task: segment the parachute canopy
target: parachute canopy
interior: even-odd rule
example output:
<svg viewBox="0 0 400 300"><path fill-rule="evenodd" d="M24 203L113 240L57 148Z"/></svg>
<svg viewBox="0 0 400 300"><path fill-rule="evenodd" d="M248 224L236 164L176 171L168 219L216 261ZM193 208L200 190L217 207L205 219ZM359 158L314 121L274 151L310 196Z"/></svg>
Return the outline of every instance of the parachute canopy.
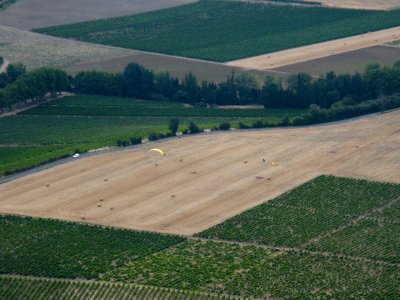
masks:
<svg viewBox="0 0 400 300"><path fill-rule="evenodd" d="M160 153L163 157L164 156L166 155L164 151L158 148L154 148L149 150L150 151L152 151Z"/></svg>
<svg viewBox="0 0 400 300"><path fill-rule="evenodd" d="M272 166L277 167L278 165L279 164L275 162L271 162L271 164Z"/></svg>

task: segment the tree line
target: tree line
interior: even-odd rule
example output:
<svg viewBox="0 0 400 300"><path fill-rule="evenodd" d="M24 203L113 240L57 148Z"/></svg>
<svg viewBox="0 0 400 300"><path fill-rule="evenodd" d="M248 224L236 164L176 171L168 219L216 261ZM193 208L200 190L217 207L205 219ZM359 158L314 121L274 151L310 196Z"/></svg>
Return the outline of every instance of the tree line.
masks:
<svg viewBox="0 0 400 300"><path fill-rule="evenodd" d="M53 94L70 89L69 79L65 71L53 68L40 68L27 72L25 67L21 64L10 64L7 68L6 73L0 74L0 110L10 107L16 104L26 104L29 100L29 103L37 103L43 100L48 93Z"/></svg>
<svg viewBox="0 0 400 300"><path fill-rule="evenodd" d="M122 73L111 73L100 71L83 71L73 77L68 75L62 70L51 68L41 68L26 72L23 65L9 65L5 74L0 74L0 107L6 107L29 99L34 102L42 100L46 94L67 90L79 93L119 96L160 101L171 101L202 105L232 105L264 104L265 108L308 108L312 103L324 109L330 109L332 105L344 99L349 103L355 104L400 92L400 61L392 66L369 65L363 73L337 75L333 72L328 72L325 76L315 79L310 75L304 73L294 74L285 79L279 79L267 77L262 86L253 75L245 73L237 76L234 72L223 81L219 83L204 81L200 82L194 74L190 72L181 80L172 76L167 72L156 73L135 63L128 64Z"/></svg>

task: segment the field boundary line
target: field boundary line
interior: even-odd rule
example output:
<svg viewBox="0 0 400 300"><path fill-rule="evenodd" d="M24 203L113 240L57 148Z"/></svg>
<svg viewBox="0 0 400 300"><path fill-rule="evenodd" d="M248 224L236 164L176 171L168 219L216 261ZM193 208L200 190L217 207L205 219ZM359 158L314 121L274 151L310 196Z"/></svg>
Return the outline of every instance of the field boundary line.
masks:
<svg viewBox="0 0 400 300"><path fill-rule="evenodd" d="M380 212L386 208L387 208L398 202L400 198L396 198L378 207L373 208L366 212L360 215L346 223L338 227L334 228L315 237L306 242L299 246L301 248L306 247L313 243L318 242L323 238L327 237L331 235L344 230L348 228L361 222L362 221L367 219L369 215L378 212Z"/></svg>
<svg viewBox="0 0 400 300"><path fill-rule="evenodd" d="M252 246L264 249L271 250L275 250L284 252L307 253L313 255L321 255L327 257L333 257L347 259L355 261L362 261L380 264L389 266L400 267L400 263L393 263L382 260L373 259L365 257L359 256L354 256L326 251L315 251L304 248L299 247L279 246L260 244L253 242L246 242L238 241L226 240L215 238L205 238L194 236L190 236L186 238L189 240L208 242L208 241L220 243L226 243L236 245L243 247Z"/></svg>

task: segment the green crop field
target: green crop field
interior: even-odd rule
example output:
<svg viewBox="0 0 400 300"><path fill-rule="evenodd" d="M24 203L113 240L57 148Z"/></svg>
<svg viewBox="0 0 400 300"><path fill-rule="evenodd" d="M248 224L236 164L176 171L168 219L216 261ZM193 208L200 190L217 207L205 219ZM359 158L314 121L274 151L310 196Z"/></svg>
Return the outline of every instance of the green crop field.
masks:
<svg viewBox="0 0 400 300"><path fill-rule="evenodd" d="M398 235L392 233L399 230L398 216L399 216L400 184L383 183L329 176L321 176L279 197L247 211L201 233L201 237L222 239L268 245L299 247L358 256L377 258L384 260L397 262L400 257L400 244Z"/></svg>
<svg viewBox="0 0 400 300"><path fill-rule="evenodd" d="M355 256L360 256L369 258L382 260L394 263L400 263L400 197L400 193L396 202L393 202L382 210L369 214L364 218L358 222L349 226L344 229L324 237L317 241L310 244L307 248L312 250L319 251L327 250L338 253Z"/></svg>
<svg viewBox="0 0 400 300"><path fill-rule="evenodd" d="M182 299L199 299L198 293L223 294L242 297L256 297L280 299L321 298L347 299L352 298L370 298L389 299L397 294L400 266L369 261L344 258L305 251L299 252L290 250L266 249L262 247L211 241L203 241L173 236L94 226L62 221L13 216L1 216L0 221L0 273L4 275L0 279L0 294L27 293L47 295L75 293L84 300L84 295L95 293L107 293L103 299L114 299L112 291L125 294L129 291L133 293L160 293L161 289L173 289L173 298L183 294L189 297ZM77 279L79 282L56 280L45 281L15 279L6 278L9 274L54 278ZM102 281L97 283L85 283L79 280L93 278ZM215 299L204 295L200 299ZM118 282L122 284L110 284L106 282ZM29 299L39 299L33 296Z"/></svg>
<svg viewBox="0 0 400 300"><path fill-rule="evenodd" d="M318 7L286 6L248 3L237 1L203 0L192 4L148 13L38 29L35 31L51 35L96 43L169 54L199 58L217 61L227 61L295 47L400 25L400 10L380 11L359 10Z"/></svg>
<svg viewBox="0 0 400 300"><path fill-rule="evenodd" d="M186 129L189 121L193 121L201 128L210 128L229 121L234 128L241 122L249 125L260 120L275 123L280 122L285 113L291 118L304 112L300 109L222 109L186 108L181 104L168 102L141 101L124 98L112 97L79 95L74 97L68 97L44 104L15 116L0 118L0 175L9 170L21 169L39 164L63 155L72 154L77 149L84 151L96 148L116 145L117 140L128 140L132 137L147 137L152 133L168 133L168 122L173 117L178 117L181 122L180 130Z"/></svg>
<svg viewBox="0 0 400 300"><path fill-rule="evenodd" d="M89 299L126 300L130 299L141 300L154 300L158 299L181 300L189 299L196 300L209 300L236 299L232 297L220 295L213 295L189 291L174 290L155 287L142 286L122 284L114 284L108 283L54 280L7 277L0 277L0 299L18 299L25 300L29 299L36 300L68 300L72 299L81 300Z"/></svg>
<svg viewBox="0 0 400 300"><path fill-rule="evenodd" d="M305 298L314 299L318 298L349 299L356 295L361 298L375 295L384 297L396 294L396 282L400 279L397 273L400 269L396 266L379 265L375 263L341 259L336 257L326 257L321 254L316 254L289 252L282 252L251 246L245 246L208 241L187 241L138 261L116 269L105 275L105 278L126 282L134 282L156 286L164 286L201 291L209 291L251 297L282 299L301 299Z"/></svg>
<svg viewBox="0 0 400 300"><path fill-rule="evenodd" d="M152 253L157 252L182 241L182 237L163 235L155 233L137 232L129 230L108 228L53 220L26 218L14 216L0 216L0 273L41 276L64 278L100 278L102 274L136 259L140 259Z"/></svg>
<svg viewBox="0 0 400 300"><path fill-rule="evenodd" d="M299 115L305 111L304 109L235 109L213 108L188 108L179 103L169 102L144 101L113 97L104 97L81 95L74 97L69 97L44 104L23 112L19 115L56 115L60 116L64 115L93 116L125 116L148 117L211 117L232 118L236 117L251 118L281 118L285 113L292 117Z"/></svg>

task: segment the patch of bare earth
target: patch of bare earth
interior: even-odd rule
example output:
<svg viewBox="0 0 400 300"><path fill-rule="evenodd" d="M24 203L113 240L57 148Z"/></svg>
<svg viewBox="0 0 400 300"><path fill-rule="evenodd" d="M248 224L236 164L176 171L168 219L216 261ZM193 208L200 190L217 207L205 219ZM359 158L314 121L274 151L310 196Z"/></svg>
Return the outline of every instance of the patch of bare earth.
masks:
<svg viewBox="0 0 400 300"><path fill-rule="evenodd" d="M181 138L155 143L132 149L84 158L5 183L0 185L0 212L63 219L144 230L190 235L210 227L295 187L321 173L395 182L400 182L400 110L389 113L370 116L347 122L315 127L217 133ZM167 152L165 158L148 150L158 146ZM278 162L278 167L272 167L271 162Z"/></svg>
<svg viewBox="0 0 400 300"><path fill-rule="evenodd" d="M390 42L400 39L400 26L388 29L382 30L340 39L310 45L272 53L228 62L227 65L245 68L249 69L262 70L274 69L283 66L311 60L330 56L355 50L365 48Z"/></svg>

